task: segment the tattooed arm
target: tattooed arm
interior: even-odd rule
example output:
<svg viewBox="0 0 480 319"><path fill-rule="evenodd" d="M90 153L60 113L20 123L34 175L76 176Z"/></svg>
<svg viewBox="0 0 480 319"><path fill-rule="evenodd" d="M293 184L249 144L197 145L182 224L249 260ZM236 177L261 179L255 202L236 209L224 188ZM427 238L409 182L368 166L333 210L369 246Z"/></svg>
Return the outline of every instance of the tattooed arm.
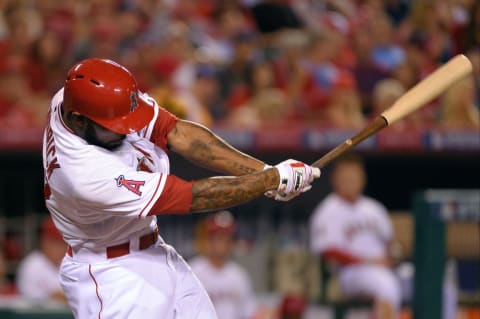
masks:
<svg viewBox="0 0 480 319"><path fill-rule="evenodd" d="M167 137L169 147L175 152L197 165L215 171L225 173L231 175L243 175L262 171L265 165L265 163L237 150L205 127L189 121L179 120Z"/></svg>
<svg viewBox="0 0 480 319"><path fill-rule="evenodd" d="M219 177L202 179L194 182L192 189L192 201L190 209L191 212L196 212L223 209L242 204L252 200L260 196L265 192L269 190L277 189L280 177L277 169L269 169L261 172L235 177Z"/></svg>

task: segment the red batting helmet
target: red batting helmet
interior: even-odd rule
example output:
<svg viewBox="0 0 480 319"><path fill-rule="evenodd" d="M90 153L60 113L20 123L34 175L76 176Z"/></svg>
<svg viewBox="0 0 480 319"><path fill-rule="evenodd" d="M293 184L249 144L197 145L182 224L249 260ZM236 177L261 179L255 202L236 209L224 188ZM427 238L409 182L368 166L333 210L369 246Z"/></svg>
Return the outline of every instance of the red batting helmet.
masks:
<svg viewBox="0 0 480 319"><path fill-rule="evenodd" d="M124 67L110 60L94 58L84 60L75 65L68 73L64 89L64 112L77 112L111 131L121 134L126 134L138 131L147 125L154 115L152 103L143 98L143 94L138 90L136 81L132 74Z"/></svg>
<svg viewBox="0 0 480 319"><path fill-rule="evenodd" d="M206 222L206 229L208 234L220 233L233 234L235 231L235 226L234 219L232 215L229 211L224 210L208 216Z"/></svg>

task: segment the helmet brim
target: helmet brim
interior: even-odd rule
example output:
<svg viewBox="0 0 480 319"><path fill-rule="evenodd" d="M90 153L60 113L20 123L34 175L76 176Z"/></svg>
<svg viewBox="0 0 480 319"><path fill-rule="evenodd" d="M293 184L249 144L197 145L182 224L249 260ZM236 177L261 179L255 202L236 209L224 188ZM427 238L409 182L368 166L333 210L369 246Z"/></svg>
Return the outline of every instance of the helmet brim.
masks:
<svg viewBox="0 0 480 319"><path fill-rule="evenodd" d="M127 114L127 115L114 118L105 119L101 119L92 117L90 119L109 130L119 134L128 134L136 132L147 126L153 118L154 114L153 102L149 101L144 98L142 93L138 92L138 107L134 111Z"/></svg>

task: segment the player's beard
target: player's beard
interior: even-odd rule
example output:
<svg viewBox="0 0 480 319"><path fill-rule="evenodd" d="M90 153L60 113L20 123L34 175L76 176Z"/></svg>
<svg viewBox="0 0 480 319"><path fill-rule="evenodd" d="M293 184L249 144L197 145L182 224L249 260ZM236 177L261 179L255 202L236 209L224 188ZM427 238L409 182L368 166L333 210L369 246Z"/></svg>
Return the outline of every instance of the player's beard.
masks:
<svg viewBox="0 0 480 319"><path fill-rule="evenodd" d="M112 141L106 143L99 139L94 126L93 123L88 122L85 131L85 140L90 144L98 146L106 149L112 151L119 147L122 143L126 136L124 135L117 141L112 142Z"/></svg>

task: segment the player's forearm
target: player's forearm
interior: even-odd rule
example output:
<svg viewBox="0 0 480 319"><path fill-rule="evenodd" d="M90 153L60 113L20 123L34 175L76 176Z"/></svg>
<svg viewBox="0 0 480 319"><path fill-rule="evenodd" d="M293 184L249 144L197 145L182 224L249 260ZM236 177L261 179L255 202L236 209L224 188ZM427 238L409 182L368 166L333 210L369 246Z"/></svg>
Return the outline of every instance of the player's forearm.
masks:
<svg viewBox="0 0 480 319"><path fill-rule="evenodd" d="M205 127L186 121L179 121L174 129L169 136L169 141L173 150L197 165L215 171L237 176L262 171L265 163L239 151Z"/></svg>
<svg viewBox="0 0 480 319"><path fill-rule="evenodd" d="M277 169L270 169L262 172L236 177L222 177L202 179L194 182L192 189L192 201L190 211L195 212L223 209L242 204L263 195L263 193L269 190L277 189L279 182L279 175Z"/></svg>

